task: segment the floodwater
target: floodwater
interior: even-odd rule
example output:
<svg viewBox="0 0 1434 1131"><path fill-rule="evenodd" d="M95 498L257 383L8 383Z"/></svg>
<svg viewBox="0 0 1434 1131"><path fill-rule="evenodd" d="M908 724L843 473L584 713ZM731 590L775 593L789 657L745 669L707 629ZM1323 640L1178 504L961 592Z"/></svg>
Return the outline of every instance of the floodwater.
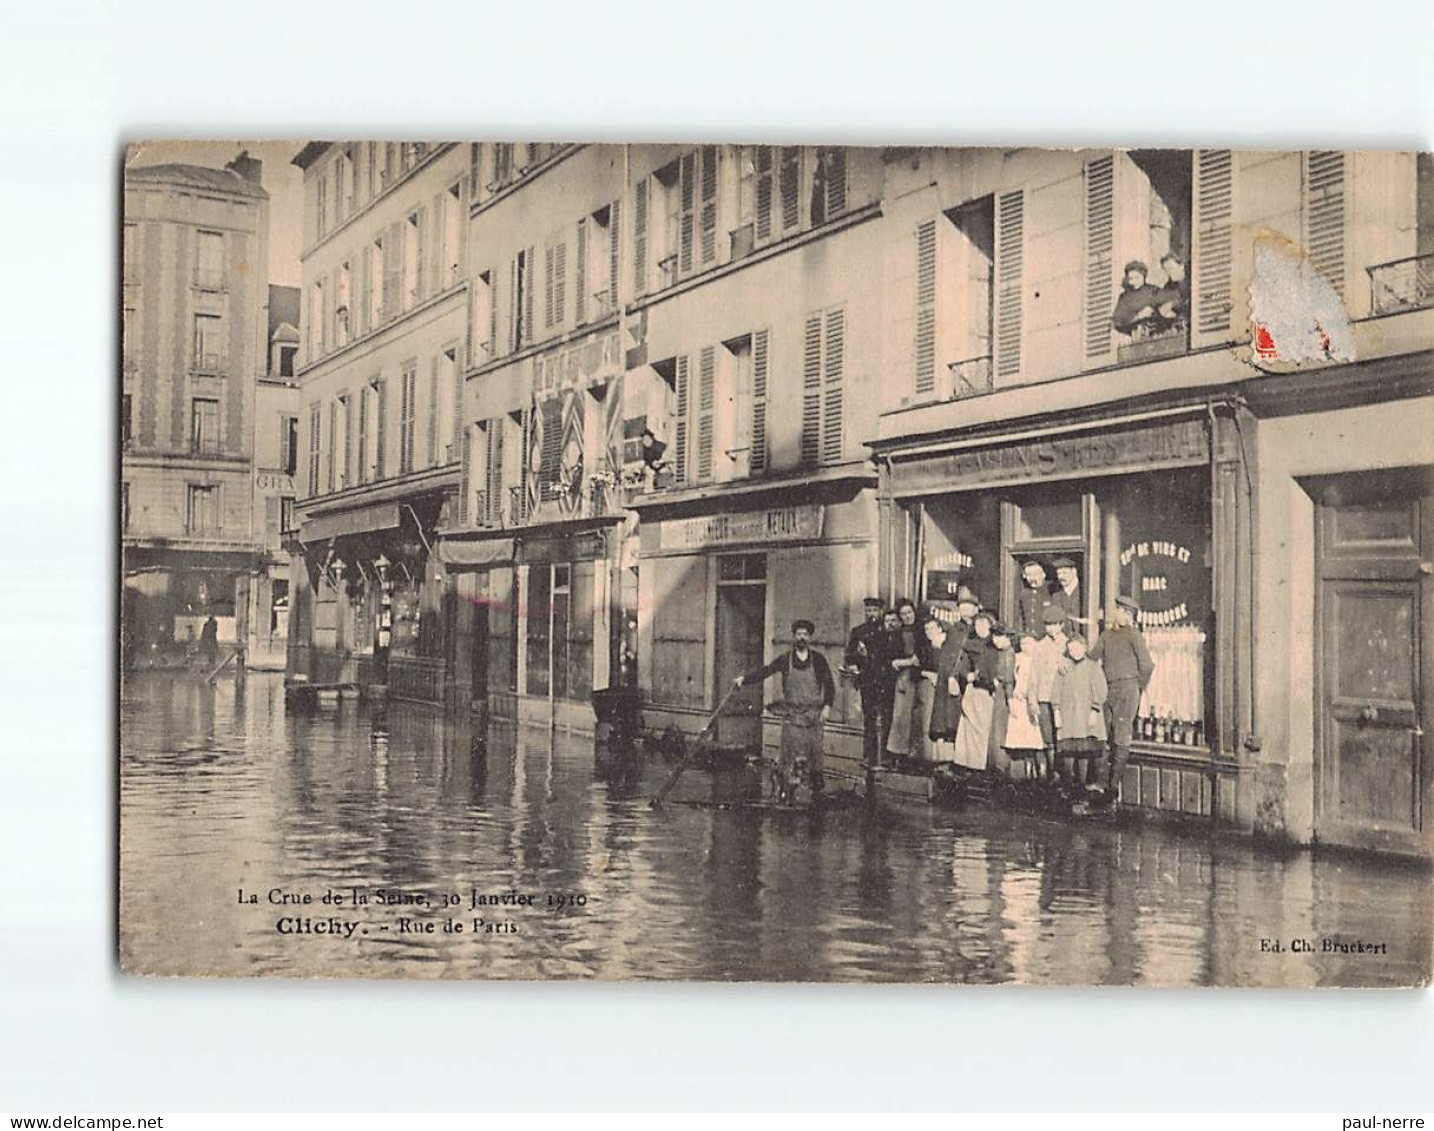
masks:
<svg viewBox="0 0 1434 1131"><path fill-rule="evenodd" d="M670 769L660 758L599 765L591 737L506 725L482 735L427 708L394 704L378 714L353 702L312 715L285 715L281 676L261 673L208 686L192 673L131 675L121 702L121 958L137 973L370 977L769 980L1192 985L1411 985L1430 977L1431 875L1417 867L1323 854L1273 855L1244 842L1140 825L1077 824L983 809L951 811L920 805L843 808L818 814L692 807L675 801L737 797L753 784L742 775L689 770L662 810L646 803Z"/></svg>

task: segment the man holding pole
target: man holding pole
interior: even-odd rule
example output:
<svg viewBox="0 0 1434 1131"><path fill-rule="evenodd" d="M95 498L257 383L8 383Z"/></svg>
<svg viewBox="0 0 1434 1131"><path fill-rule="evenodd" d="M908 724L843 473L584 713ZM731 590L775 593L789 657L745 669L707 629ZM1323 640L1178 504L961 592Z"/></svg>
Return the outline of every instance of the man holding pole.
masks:
<svg viewBox="0 0 1434 1131"><path fill-rule="evenodd" d="M796 768L799 759L806 759L814 804L823 792L824 726L835 698L835 688L829 664L823 655L810 646L815 627L810 620L798 619L792 623L793 647L768 664L737 677L733 686L740 687L751 681L763 682L772 675L781 674L785 708L778 768L778 801L789 801L794 797Z"/></svg>

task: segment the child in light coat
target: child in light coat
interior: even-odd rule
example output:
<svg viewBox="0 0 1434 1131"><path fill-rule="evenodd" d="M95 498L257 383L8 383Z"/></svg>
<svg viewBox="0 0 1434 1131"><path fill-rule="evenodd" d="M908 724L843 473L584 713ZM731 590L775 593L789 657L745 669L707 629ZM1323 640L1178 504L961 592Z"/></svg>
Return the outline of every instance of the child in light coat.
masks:
<svg viewBox="0 0 1434 1131"><path fill-rule="evenodd" d="M1066 642L1067 661L1058 671L1053 682L1052 697L1061 758L1070 760L1071 769L1068 781L1074 789L1100 793L1099 787L1094 780L1094 772L1107 736L1104 713L1108 690L1107 682L1100 664L1088 658L1085 639L1076 636Z"/></svg>

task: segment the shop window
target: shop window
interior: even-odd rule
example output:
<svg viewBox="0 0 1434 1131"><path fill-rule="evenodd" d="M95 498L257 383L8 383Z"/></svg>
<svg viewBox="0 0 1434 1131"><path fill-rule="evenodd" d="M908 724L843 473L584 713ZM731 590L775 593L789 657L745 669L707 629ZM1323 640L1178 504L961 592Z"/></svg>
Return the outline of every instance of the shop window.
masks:
<svg viewBox="0 0 1434 1131"><path fill-rule="evenodd" d="M514 571L510 568L499 568L488 571L488 666L490 690L517 691L518 638L516 632L516 613L514 597Z"/></svg>
<svg viewBox="0 0 1434 1131"><path fill-rule="evenodd" d="M969 589L986 605L998 604L1002 572L1001 507L998 497L988 491L930 500L922 507L919 574L921 582L917 596L933 606L945 620L955 616L955 602L962 589Z"/></svg>
<svg viewBox="0 0 1434 1131"><path fill-rule="evenodd" d="M765 581L767 576L767 556L764 552L750 554L724 555L718 558L718 582L723 583L735 583Z"/></svg>
<svg viewBox="0 0 1434 1131"><path fill-rule="evenodd" d="M1017 540L1023 542L1062 539L1081 538L1083 534L1081 498L1077 497L1037 502L1026 502L1019 505L1017 524Z"/></svg>
<svg viewBox="0 0 1434 1131"><path fill-rule="evenodd" d="M1107 574L1104 596L1107 607L1116 595L1134 595L1140 604L1139 622L1155 665L1154 674L1142 701L1136 725L1136 739L1164 745L1201 747L1208 745L1213 715L1214 664L1210 513L1207 473L1196 470L1148 480L1136 477L1099 496L1103 521L1104 558L1114 566Z"/></svg>
<svg viewBox="0 0 1434 1131"><path fill-rule="evenodd" d="M591 697L594 660L594 592L597 563L591 561L575 562L571 568L566 621L567 634L565 651L566 687L562 694L572 699L585 700ZM555 622L554 636L556 640L557 631Z"/></svg>
<svg viewBox="0 0 1434 1131"><path fill-rule="evenodd" d="M527 668L526 693L530 695L547 696L550 690L550 651L553 598L551 566L545 564L529 566L527 575L526 614Z"/></svg>

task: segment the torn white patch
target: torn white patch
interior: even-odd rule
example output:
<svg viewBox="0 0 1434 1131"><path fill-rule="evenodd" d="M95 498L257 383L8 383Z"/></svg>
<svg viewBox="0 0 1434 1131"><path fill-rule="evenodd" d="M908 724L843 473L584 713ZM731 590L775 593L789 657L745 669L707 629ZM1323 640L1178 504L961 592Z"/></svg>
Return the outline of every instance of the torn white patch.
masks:
<svg viewBox="0 0 1434 1131"><path fill-rule="evenodd" d="M1296 246L1278 236L1264 236L1256 239L1250 295L1253 342L1256 363L1304 364L1353 361L1356 355L1350 318L1338 293Z"/></svg>

